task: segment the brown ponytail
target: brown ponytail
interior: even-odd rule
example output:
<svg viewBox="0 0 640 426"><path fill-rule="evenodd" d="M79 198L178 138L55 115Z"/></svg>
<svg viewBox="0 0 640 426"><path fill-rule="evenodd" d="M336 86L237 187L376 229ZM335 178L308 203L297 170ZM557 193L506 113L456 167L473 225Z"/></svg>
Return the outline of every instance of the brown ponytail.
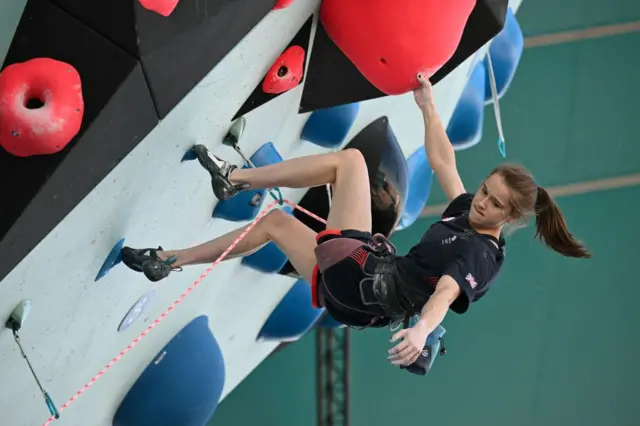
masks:
<svg viewBox="0 0 640 426"><path fill-rule="evenodd" d="M579 258L588 258L592 256L579 241L568 231L566 222L560 210L547 191L537 185L531 173L520 164L502 164L495 168L490 175L497 174L502 177L504 182L512 191L512 196L510 200L511 208L510 216L515 219L521 224L526 224L529 215L536 214L536 230L535 237L546 244L546 246L565 256Z"/></svg>
<svg viewBox="0 0 640 426"><path fill-rule="evenodd" d="M538 186L535 206L536 224L536 230L535 237L544 243L553 250L567 257L582 258L590 258L591 254L574 237L568 230L564 217L557 205L546 190Z"/></svg>

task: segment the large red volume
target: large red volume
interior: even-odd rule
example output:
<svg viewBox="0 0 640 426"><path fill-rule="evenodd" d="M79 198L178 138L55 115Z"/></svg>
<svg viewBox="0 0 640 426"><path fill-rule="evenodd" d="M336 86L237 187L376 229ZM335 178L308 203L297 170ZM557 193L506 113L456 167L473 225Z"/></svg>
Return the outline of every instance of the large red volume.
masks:
<svg viewBox="0 0 640 426"><path fill-rule="evenodd" d="M450 59L459 44L466 23L476 3L476 0L335 0L323 0L320 10L320 19L328 35L371 84L381 91L389 95L401 94L417 88L419 84L416 75L421 72L429 78Z"/></svg>
<svg viewBox="0 0 640 426"><path fill-rule="evenodd" d="M159 14L167 18L174 10L178 4L179 0L139 0L139 2L144 8Z"/></svg>
<svg viewBox="0 0 640 426"><path fill-rule="evenodd" d="M274 94L279 94L289 90L297 86L300 82L303 76L305 53L304 49L299 46L291 46L280 55L268 71L263 81L262 89L265 93Z"/></svg>
<svg viewBox="0 0 640 426"><path fill-rule="evenodd" d="M17 63L9 66L0 73L0 145L8 152L16 156L23 157L56 153L62 150L79 132L82 122L84 111L81 78L74 67L66 63L47 58L37 58L21 63Z"/></svg>

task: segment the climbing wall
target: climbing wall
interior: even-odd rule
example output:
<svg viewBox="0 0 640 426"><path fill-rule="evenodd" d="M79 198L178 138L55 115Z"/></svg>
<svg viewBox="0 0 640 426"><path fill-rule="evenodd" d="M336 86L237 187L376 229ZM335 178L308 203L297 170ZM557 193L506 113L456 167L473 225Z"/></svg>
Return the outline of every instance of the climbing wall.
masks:
<svg viewBox="0 0 640 426"><path fill-rule="evenodd" d="M202 242L255 220L273 202L268 191L253 191L248 198L216 202L207 175L189 153L193 144L204 144L215 153L247 167L238 150L256 166L352 146L364 152L377 204L371 208L389 235L410 201L410 174L428 174L424 160L408 164L406 159L422 145L421 117L409 92L416 85L369 70L367 63L378 51L357 58L348 53L358 41L356 28L339 22L340 8L334 1L297 0L290 4L272 1L217 0L172 2L120 0L94 7L77 0L28 0L21 16L13 12L16 33L7 35L7 48L0 77L0 175L7 184L0 216L0 310L8 315L20 300L31 300L32 312L20 333L39 377L61 413L59 424L78 425L91 418L92 424L125 426L174 424L199 425L214 412L218 403L280 344L296 341L316 325L338 326L323 310L311 308L309 286L292 271L286 272L287 257L272 243L250 256L214 266L189 267L156 284L121 265L121 246L183 248ZM465 10L439 10L453 25L436 57L423 52L419 64L385 54L388 67L402 71L406 79L420 71L434 77L436 102L444 123L450 122L473 67L482 62L486 43L503 28L507 11L505 1L468 4ZM19 414L11 424L43 424L50 415L8 333L0 338L0 366L6 380L17 384L0 392L0 410ZM236 148L222 142L235 117L243 116L244 128ZM282 197L296 203L306 198L306 190L282 189ZM323 69L340 51L343 67L327 75ZM314 211L322 221L329 198L325 190L316 197L324 203ZM337 76L354 76L353 86L333 87ZM382 34L385 52L394 52L393 37ZM381 2L370 22L379 20L386 10ZM193 387L195 378L209 377L207 386ZM362 143L363 135L374 134L375 143ZM208 362L194 361L194 353L202 353ZM180 386L163 389L162 384L179 382ZM410 7L394 20L412 15ZM429 197L420 193L418 205ZM155 409L160 403L168 412ZM400 203L387 203L399 196Z"/></svg>

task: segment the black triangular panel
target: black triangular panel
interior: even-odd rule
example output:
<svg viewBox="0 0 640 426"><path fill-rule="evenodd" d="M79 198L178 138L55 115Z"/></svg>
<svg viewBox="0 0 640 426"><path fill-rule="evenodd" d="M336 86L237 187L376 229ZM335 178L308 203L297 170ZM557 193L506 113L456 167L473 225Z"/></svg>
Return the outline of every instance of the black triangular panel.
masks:
<svg viewBox="0 0 640 426"><path fill-rule="evenodd" d="M276 0L180 0L168 18L141 7L139 0L90 1L86 0L51 0L93 29L123 48L133 56L141 60L160 118L165 117L182 99L200 81L272 10Z"/></svg>
<svg viewBox="0 0 640 426"><path fill-rule="evenodd" d="M276 94L265 93L261 88L264 77L262 78L252 93L234 116L233 120L248 113L253 110L263 105L280 95ZM299 84L303 84L305 78L307 58L310 52L309 46L310 42L313 20L313 14L303 25L296 35L282 52L293 46L299 46L303 48L305 52L305 59L303 69L303 75Z"/></svg>
<svg viewBox="0 0 640 426"><path fill-rule="evenodd" d="M300 104L299 112L303 113L336 106L387 96L371 84L342 52L330 38L320 21L318 21L309 64Z"/></svg>
<svg viewBox="0 0 640 426"><path fill-rule="evenodd" d="M504 27L508 5L508 0L478 0L467 22L460 42L455 52L449 61L442 66L430 79L433 85L440 81L471 56L500 32Z"/></svg>
<svg viewBox="0 0 640 426"><path fill-rule="evenodd" d="M55 154L26 157L15 157L0 147L0 179L3 183L3 200L0 204L0 281L91 191L155 126L158 119L141 66L135 58L49 1L45 0L28 0L2 68L37 58L50 58L73 66L81 77L84 111L80 131L63 150ZM11 119L1 116L6 128ZM61 88L47 87L55 91Z"/></svg>

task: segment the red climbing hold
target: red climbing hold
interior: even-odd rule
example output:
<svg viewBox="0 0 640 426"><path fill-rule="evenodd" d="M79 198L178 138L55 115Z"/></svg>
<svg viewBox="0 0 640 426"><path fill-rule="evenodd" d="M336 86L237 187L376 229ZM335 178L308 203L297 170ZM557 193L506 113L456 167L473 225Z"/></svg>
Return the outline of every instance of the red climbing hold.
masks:
<svg viewBox="0 0 640 426"><path fill-rule="evenodd" d="M174 10L178 4L179 0L139 0L139 2L144 8L157 13L167 18Z"/></svg>
<svg viewBox="0 0 640 426"><path fill-rule="evenodd" d="M303 76L305 53L304 49L299 46L291 46L280 55L268 71L265 77L262 85L262 89L265 93L278 94L285 92L297 86L300 82Z"/></svg>
<svg viewBox="0 0 640 426"><path fill-rule="evenodd" d="M320 9L320 19L328 35L357 68L364 77L379 90L389 95L395 95L405 93L418 87L416 75L420 72L430 77L450 59L459 44L466 23L476 3L476 0L458 0L454 1L432 0L405 0L401 2L393 0L323 0Z"/></svg>
<svg viewBox="0 0 640 426"><path fill-rule="evenodd" d="M24 62L10 65L0 73L0 145L8 152L16 156L23 157L56 153L64 149L80 130L84 112L84 103L82 93L81 78L74 67L63 62L47 58L37 58Z"/></svg>
<svg viewBox="0 0 640 426"><path fill-rule="evenodd" d="M277 1L273 9L274 10L278 10L286 8L292 4L294 0L277 0Z"/></svg>

